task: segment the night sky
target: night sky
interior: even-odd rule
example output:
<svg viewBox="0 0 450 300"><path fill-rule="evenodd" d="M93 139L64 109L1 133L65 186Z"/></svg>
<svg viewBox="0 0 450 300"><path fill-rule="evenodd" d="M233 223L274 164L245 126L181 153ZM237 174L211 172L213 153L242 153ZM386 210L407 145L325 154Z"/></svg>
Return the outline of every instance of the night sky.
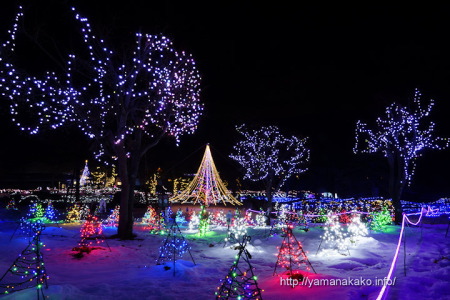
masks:
<svg viewBox="0 0 450 300"><path fill-rule="evenodd" d="M230 183L241 175L238 164L227 157L238 137L234 127L239 124L262 125L278 125L283 132L309 138L311 151L310 170L291 183L292 187L312 190L316 192L331 191L343 196L381 194L385 193L386 162L377 155L353 155L355 123L359 119L370 123L383 114L385 107L395 101L406 105L411 100L415 88L420 88L424 100L435 99L433 115L440 136L450 136L450 48L448 41L450 29L450 11L443 7L408 4L408 7L372 5L365 2L360 7L341 4L309 6L273 2L269 4L253 3L212 2L194 6L189 0L178 3L171 1L143 1L131 0L118 3L110 1L91 1L76 1L79 11L89 18L94 30L105 35L120 49L127 47L136 31L153 34L163 33L172 39L176 48L193 54L202 76L202 97L205 109L197 134L183 138L178 149L173 141L164 140L145 157L143 171L151 173L159 166L169 174L196 171L206 143L211 143L212 152L221 173ZM2 139L0 169L3 180L9 174L62 169L71 170L77 161L91 160L88 141L76 130L69 128L32 137L20 132L10 121L7 99L0 104L0 135ZM76 49L77 33L68 8L70 1L47 0L27 5L28 21L34 29L53 36L62 51ZM406 191L405 198L433 201L442 196L450 196L450 149L442 151L428 151L418 163L417 173L412 186ZM34 72L51 69L51 63L37 59L24 49L20 51L23 65ZM0 38L4 38L8 25L14 14L13 1L0 12Z"/></svg>

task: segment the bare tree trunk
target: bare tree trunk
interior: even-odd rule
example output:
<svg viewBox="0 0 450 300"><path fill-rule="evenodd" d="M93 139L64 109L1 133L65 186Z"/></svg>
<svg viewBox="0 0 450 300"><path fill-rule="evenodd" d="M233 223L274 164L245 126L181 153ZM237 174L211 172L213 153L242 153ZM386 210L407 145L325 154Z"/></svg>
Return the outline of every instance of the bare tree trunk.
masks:
<svg viewBox="0 0 450 300"><path fill-rule="evenodd" d="M130 239L132 235L132 224L131 227L131 232L130 229L130 219L129 204L130 192L131 188L130 179L128 175L128 170L127 157L124 155L118 155L118 175L121 181L120 207L119 216L118 237L122 239Z"/></svg>
<svg viewBox="0 0 450 300"><path fill-rule="evenodd" d="M134 191L138 174L141 157L141 134L139 131L134 137L132 150L128 156L123 148L117 148L118 156L118 173L122 183L120 203L120 211L118 233L118 237L121 239L133 239L136 235L133 233L134 217L133 213L135 196Z"/></svg>
<svg viewBox="0 0 450 300"><path fill-rule="evenodd" d="M401 158L397 153L393 155L388 157L389 170L390 174L389 183L389 192L391 197L394 210L394 215L395 221L394 219L395 224L400 225L402 221L403 216L403 212L401 202L401 198L402 194L405 184L405 176L403 168L403 162Z"/></svg>
<svg viewBox="0 0 450 300"><path fill-rule="evenodd" d="M77 160L76 166L74 171L75 175L75 199L76 203L79 203L80 201L80 175L81 177L80 170L80 166L78 161Z"/></svg>
<svg viewBox="0 0 450 300"><path fill-rule="evenodd" d="M266 188L267 208L267 223L266 223L269 227L271 224L271 218L273 194L273 179L271 173L269 173L266 182Z"/></svg>

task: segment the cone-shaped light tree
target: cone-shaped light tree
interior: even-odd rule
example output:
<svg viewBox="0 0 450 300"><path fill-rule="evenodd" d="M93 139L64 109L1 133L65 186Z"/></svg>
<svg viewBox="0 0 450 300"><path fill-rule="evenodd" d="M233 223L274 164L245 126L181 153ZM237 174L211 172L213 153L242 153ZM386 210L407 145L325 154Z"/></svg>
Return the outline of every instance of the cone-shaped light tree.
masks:
<svg viewBox="0 0 450 300"><path fill-rule="evenodd" d="M226 187L222 181L213 160L210 149L209 144L207 144L205 150L204 155L198 170L194 178L184 190L170 199L173 202L181 201L183 203L191 201L195 204L197 202L206 206L206 207L212 204L216 204L222 202L223 204L230 203L234 205L241 205L242 203L236 199Z"/></svg>
<svg viewBox="0 0 450 300"><path fill-rule="evenodd" d="M389 188L395 212L395 221L398 225L402 219L402 211L400 199L405 186L410 184L414 174L417 160L426 149L436 149L440 150L449 147L449 140L446 138L436 137L434 133L436 124L429 119L429 115L435 102L431 99L429 103L425 108L421 102L421 93L416 89L414 95L413 102L408 106L404 106L394 103L390 105L386 108L385 116L380 117L376 120L376 124L372 129L366 124L360 121L357 122L356 131L356 143L353 150L355 154L360 153L382 153L387 159L390 173Z"/></svg>
<svg viewBox="0 0 450 300"><path fill-rule="evenodd" d="M0 53L0 94L11 101L11 112L13 120L23 130L35 134L44 128L57 128L70 123L76 124L97 145L96 157L106 162L113 160L118 169L118 175L121 181L120 218L118 229L119 237L125 239L133 237L133 213L134 191L141 159L148 150L156 145L165 136L171 136L179 143L181 135L192 133L196 130L203 106L200 102L200 76L192 56L182 51L175 50L171 40L165 36L137 33L133 44L125 52L113 51L106 41L94 34L88 19L82 16L72 7L73 14L81 31L80 42L86 48L79 51L78 55L70 54L65 62L57 64L63 72L47 71L44 76L37 77L25 74L27 70L19 70L14 63L18 58L14 54L23 12L20 8L9 34L9 39L1 44ZM20 118L24 111L28 115ZM34 118L28 118L31 112Z"/></svg>
<svg viewBox="0 0 450 300"><path fill-rule="evenodd" d="M244 137L233 148L233 153L229 156L238 162L245 171L244 178L254 181L262 181L265 183L266 195L269 203L272 203L273 192L279 190L283 185L292 175L302 173L307 170L306 164L309 160L310 152L306 145L307 139L300 139L295 136L288 137L282 134L277 126L263 126L256 129L249 129L242 125L235 128Z"/></svg>

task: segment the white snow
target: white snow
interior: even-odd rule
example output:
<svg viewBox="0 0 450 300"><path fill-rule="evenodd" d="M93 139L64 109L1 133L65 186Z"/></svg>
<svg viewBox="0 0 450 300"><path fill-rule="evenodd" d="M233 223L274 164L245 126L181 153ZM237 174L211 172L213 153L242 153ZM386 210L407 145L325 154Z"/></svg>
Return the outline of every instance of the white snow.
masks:
<svg viewBox="0 0 450 300"><path fill-rule="evenodd" d="M182 226L182 231L191 247L195 265L188 253L176 262L176 272L174 277L172 263L167 264L172 268L166 271L163 265L156 265L160 247L166 236L149 234L142 225L135 225L136 240L107 239L99 248L81 258L74 258L72 248L76 246L79 239L81 224L50 224L41 235L45 246L43 252L49 287L43 290L48 299L66 300L147 299L214 299L214 293L231 266L238 251L222 243L227 231L223 228L215 228L205 237L199 237ZM357 244L349 247L350 255L343 255L332 250L323 248L316 254L324 230L318 223L306 232L297 228L293 232L302 244L316 273L303 272L311 286L298 286L294 288L280 284L286 277L273 276L279 246L283 239L280 235L265 237L269 229L249 229L248 233L253 237L247 249L252 256L251 262L258 279L259 287L263 289L262 299L334 299L376 299L382 286L366 284L368 280L374 281L387 276L398 241L400 226L390 225L386 233L370 231L368 237L361 237ZM395 284L388 289L387 299L450 299L450 234L445 238L448 219L436 224L436 219L425 218L423 227L409 227L405 228L406 240L406 266L404 262L405 253L403 242L400 248L397 265L393 277ZM17 232L13 235L17 223L10 220L0 220L0 277L28 244L28 238ZM36 288L32 288L1 296L0 299L36 299ZM106 237L116 233L116 228L105 228Z"/></svg>

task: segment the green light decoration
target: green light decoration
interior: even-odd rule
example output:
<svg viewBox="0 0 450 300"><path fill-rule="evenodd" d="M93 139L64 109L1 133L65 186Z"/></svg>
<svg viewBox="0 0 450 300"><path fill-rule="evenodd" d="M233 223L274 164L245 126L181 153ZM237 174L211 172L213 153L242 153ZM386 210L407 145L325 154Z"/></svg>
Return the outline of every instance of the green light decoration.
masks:
<svg viewBox="0 0 450 300"><path fill-rule="evenodd" d="M201 211L199 215L198 235L200 236L204 236L209 230L209 215L204 205L201 206Z"/></svg>
<svg viewBox="0 0 450 300"><path fill-rule="evenodd" d="M387 207L384 206L381 211L373 213L373 216L371 221L370 222L370 229L374 231L382 231L384 230L386 225L388 225L392 224L392 216Z"/></svg>
<svg viewBox="0 0 450 300"><path fill-rule="evenodd" d="M228 274L217 289L215 293L216 299L262 299L262 295L263 290L258 287L257 277L253 271L254 269L250 263L251 255L246 248L247 243L251 240L251 236L245 235L239 243L239 246L234 248L239 251L235 258L233 264L229 270ZM240 262L242 258L243 262Z"/></svg>
<svg viewBox="0 0 450 300"><path fill-rule="evenodd" d="M315 223L326 223L327 221L327 213L326 209L321 207L319 210L318 215L322 215L318 217L315 217Z"/></svg>
<svg viewBox="0 0 450 300"><path fill-rule="evenodd" d="M40 250L45 246L40 239L41 232L45 229L45 225L41 222L36 222L35 226L33 227L34 235L27 246L0 279L0 293L7 294L29 288L36 287L37 293L37 299L45 299L44 293L42 287L48 288L47 280L48 278L44 264L43 256Z"/></svg>

